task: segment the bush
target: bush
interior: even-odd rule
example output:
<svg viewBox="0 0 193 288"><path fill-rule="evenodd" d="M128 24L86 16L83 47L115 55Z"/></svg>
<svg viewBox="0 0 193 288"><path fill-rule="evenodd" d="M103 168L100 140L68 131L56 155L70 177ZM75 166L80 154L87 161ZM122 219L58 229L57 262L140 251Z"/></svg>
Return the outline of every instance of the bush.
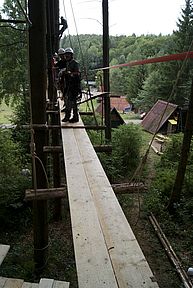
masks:
<svg viewBox="0 0 193 288"><path fill-rule="evenodd" d="M117 129L114 129L113 133L112 134L112 166L114 167L116 175L114 176L118 175L122 177L131 177L139 163L140 157L140 151L142 143L142 135L140 127L136 125L132 124L128 125L125 125L121 126Z"/></svg>
<svg viewBox="0 0 193 288"><path fill-rule="evenodd" d="M112 154L100 153L99 158L107 175L111 181L116 181L123 178L131 177L139 163L140 157L140 150L142 142L142 136L140 127L133 124L129 125L118 126L119 128L114 129L112 133Z"/></svg>
<svg viewBox="0 0 193 288"><path fill-rule="evenodd" d="M180 158L183 136L182 132L171 136L170 140L167 144L165 151L156 167L156 176L152 182L147 197L146 195L145 203L147 210L158 214L162 213L167 206L169 202L170 194L171 194L176 176L179 160ZM181 201L178 208L176 212L180 221L184 221L183 218L186 214L185 210L189 211L188 214L192 219L192 214L191 212L193 208L192 194L193 195L192 187L193 183L193 141L191 145L188 163L186 169L182 193Z"/></svg>
<svg viewBox="0 0 193 288"><path fill-rule="evenodd" d="M145 199L144 203L147 210L152 212L156 214L160 214L166 207L169 201L170 193L171 193L175 178L175 171L171 169L166 169L159 168L157 171L156 176L151 185L148 193Z"/></svg>
<svg viewBox="0 0 193 288"><path fill-rule="evenodd" d="M12 141L10 131L0 129L0 223L4 224L8 224L8 222L12 221L11 218L17 209L23 207L23 200L26 187L27 189L31 185L31 181L28 177L21 175L22 167L21 154L18 145ZM14 219L15 221L15 214Z"/></svg>
<svg viewBox="0 0 193 288"><path fill-rule="evenodd" d="M24 98L21 98L20 100L14 108L14 116L12 120L13 122L16 126L12 131L12 137L14 140L14 142L17 142L19 146L22 151L21 155L23 156L22 162L27 164L29 162L30 156L30 146L29 144L31 139L30 133L30 129L25 129L20 125L29 125L30 114L29 109L29 104L27 100L27 95L24 95Z"/></svg>

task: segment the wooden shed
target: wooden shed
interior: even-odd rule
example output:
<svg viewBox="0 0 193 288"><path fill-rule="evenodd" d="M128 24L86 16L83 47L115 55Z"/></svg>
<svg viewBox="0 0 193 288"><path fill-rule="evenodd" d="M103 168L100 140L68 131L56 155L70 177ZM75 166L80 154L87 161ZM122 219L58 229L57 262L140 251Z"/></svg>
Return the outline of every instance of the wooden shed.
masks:
<svg viewBox="0 0 193 288"><path fill-rule="evenodd" d="M151 133L155 133L155 132L164 134L168 134L175 133L181 131L183 131L184 125L184 121L186 121L182 119L182 110L178 105L164 101L160 100L159 99L146 115L142 121L141 124L144 129L145 130Z"/></svg>
<svg viewBox="0 0 193 288"><path fill-rule="evenodd" d="M111 106L111 112L110 110L111 116L111 126L112 128L116 128L120 125L126 124L125 123L123 119L120 114L115 107L112 108ZM103 114L104 116L104 111L102 111L102 103L100 103L96 109L96 112L102 115Z"/></svg>

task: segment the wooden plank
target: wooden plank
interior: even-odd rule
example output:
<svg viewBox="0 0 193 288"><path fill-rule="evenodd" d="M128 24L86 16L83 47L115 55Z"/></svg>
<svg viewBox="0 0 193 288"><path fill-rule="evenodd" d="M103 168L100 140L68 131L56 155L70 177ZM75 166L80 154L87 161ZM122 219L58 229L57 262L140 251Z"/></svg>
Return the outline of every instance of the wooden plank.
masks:
<svg viewBox="0 0 193 288"><path fill-rule="evenodd" d="M70 287L70 283L68 282L60 281L56 281L55 279L54 283L53 288L69 288Z"/></svg>
<svg viewBox="0 0 193 288"><path fill-rule="evenodd" d="M8 278L2 277L0 277L0 288L3 288L5 283Z"/></svg>
<svg viewBox="0 0 193 288"><path fill-rule="evenodd" d="M53 279L43 278L41 280L40 278L39 288L52 288L53 286L54 280Z"/></svg>
<svg viewBox="0 0 193 288"><path fill-rule="evenodd" d="M34 283L24 282L21 288L38 288L39 286L39 284L38 283Z"/></svg>
<svg viewBox="0 0 193 288"><path fill-rule="evenodd" d="M43 148L43 152L47 152L48 154L48 152L57 153L62 153L63 151L62 152L62 147L60 146L44 146Z"/></svg>
<svg viewBox="0 0 193 288"><path fill-rule="evenodd" d="M134 288L138 287L150 288L154 288L158 287L157 283L152 281L154 281L154 277L150 268L142 252L127 220L121 208L110 184L107 178L99 160L94 150L87 134L84 130L73 130L77 141L85 171L93 197L102 229L110 256L119 287L127 287Z"/></svg>
<svg viewBox="0 0 193 288"><path fill-rule="evenodd" d="M18 279L8 278L5 283L3 287L4 288L21 288L23 284L24 280L20 279Z"/></svg>
<svg viewBox="0 0 193 288"><path fill-rule="evenodd" d="M44 200L58 198L64 198L66 194L65 195L66 189L66 187L62 187L60 188L41 189L37 189L36 193L35 190L31 189L26 190L25 193L25 200L27 201L31 201L36 199L37 200Z"/></svg>
<svg viewBox="0 0 193 288"><path fill-rule="evenodd" d="M69 129L67 130L62 130L62 135L66 172L67 178L68 192L70 207L72 227L73 237L78 278L79 288L100 288L109 287L113 288L118 287L117 284L114 273L104 239L102 230L100 225L88 182L85 174L84 169L74 134L73 129Z"/></svg>
<svg viewBox="0 0 193 288"><path fill-rule="evenodd" d="M113 184L111 185L116 195L117 194L127 194L132 193L145 192L147 191L147 187L143 184L145 183L124 183L120 184Z"/></svg>
<svg viewBox="0 0 193 288"><path fill-rule="evenodd" d="M10 248L10 245L6 245L2 244L0 246L0 265L1 265L8 252Z"/></svg>

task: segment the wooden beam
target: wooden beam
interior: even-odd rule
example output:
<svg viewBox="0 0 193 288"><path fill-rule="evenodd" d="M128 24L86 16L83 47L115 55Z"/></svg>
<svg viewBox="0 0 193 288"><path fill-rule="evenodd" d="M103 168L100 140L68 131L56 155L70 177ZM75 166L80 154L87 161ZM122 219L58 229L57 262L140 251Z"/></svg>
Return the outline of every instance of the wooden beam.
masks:
<svg viewBox="0 0 193 288"><path fill-rule="evenodd" d="M141 192L145 192L147 191L147 187L143 184L145 183L123 183L119 184L112 184L112 187L116 195L117 194L127 194Z"/></svg>
<svg viewBox="0 0 193 288"><path fill-rule="evenodd" d="M62 146L44 146L43 148L43 152L50 153L48 152L55 153L62 153L63 151Z"/></svg>
<svg viewBox="0 0 193 288"><path fill-rule="evenodd" d="M112 152L112 145L94 145L94 148L96 152Z"/></svg>
<svg viewBox="0 0 193 288"><path fill-rule="evenodd" d="M12 24L24 23L25 25L26 21L26 20L12 19L0 19L0 23L14 23Z"/></svg>
<svg viewBox="0 0 193 288"><path fill-rule="evenodd" d="M103 97L107 95L109 93L107 92L101 92L103 93L99 93L95 95L90 95L92 96L88 95L88 98L81 101L80 104L82 104L92 100L99 97Z"/></svg>
<svg viewBox="0 0 193 288"><path fill-rule="evenodd" d="M83 125L76 126L70 123L62 123L62 127L61 125L56 125L38 124L26 125L16 125L14 126L19 128L19 127L27 129L29 129L33 128L35 130L40 130L57 129L65 129L72 128L76 129L97 130L104 130L105 128L105 126L103 125Z"/></svg>
<svg viewBox="0 0 193 288"><path fill-rule="evenodd" d="M60 112L56 110L46 110L46 113L49 114L58 114Z"/></svg>
<svg viewBox="0 0 193 288"><path fill-rule="evenodd" d="M79 114L82 115L92 116L94 113L91 111L80 111Z"/></svg>
<svg viewBox="0 0 193 288"><path fill-rule="evenodd" d="M10 246L8 245L0 244L0 265L1 265L8 252L10 248Z"/></svg>
<svg viewBox="0 0 193 288"><path fill-rule="evenodd" d="M67 191L67 186L65 185L64 187L56 188L42 189L38 189L36 192L38 193L35 193L34 189L30 189L26 190L25 196L25 200L27 201L38 200L60 198L64 198ZM111 185L116 195L117 194L127 194L140 192L145 192L147 191L147 187L142 183L123 183L121 184L113 184Z"/></svg>
<svg viewBox="0 0 193 288"><path fill-rule="evenodd" d="M45 200L59 198L64 198L66 194L67 189L66 186L64 187L57 188L41 189L37 189L37 191L36 191L33 189L27 189L25 192L25 201L40 200Z"/></svg>

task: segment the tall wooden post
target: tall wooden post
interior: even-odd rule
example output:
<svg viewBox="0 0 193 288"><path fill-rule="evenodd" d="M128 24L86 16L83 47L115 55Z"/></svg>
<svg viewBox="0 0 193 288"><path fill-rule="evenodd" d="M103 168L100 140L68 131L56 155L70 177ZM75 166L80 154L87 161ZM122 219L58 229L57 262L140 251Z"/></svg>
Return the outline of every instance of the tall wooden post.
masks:
<svg viewBox="0 0 193 288"><path fill-rule="evenodd" d="M107 69L103 70L104 87L104 91L109 93L104 97L104 105L105 125L106 125L105 132L105 137L107 141L107 142L111 141L111 128L110 109L110 93L109 95L110 90L109 73L109 69ZM108 0L104 0L102 1L103 21L103 67L108 67L109 65L109 21L108 4Z"/></svg>
<svg viewBox="0 0 193 288"><path fill-rule="evenodd" d="M32 120L33 124L46 124L46 0L29 0L28 4L29 10L29 17L32 23L32 25L29 30L29 53L30 71L31 93L31 98ZM36 271L42 270L47 260L48 244L48 228L47 205L47 201L33 201L33 217L34 239L34 258ZM46 178L41 163L45 166L45 159L43 151L43 145L45 147L46 135L44 130L35 130L34 136L36 152L37 155L42 162L35 160L36 166L36 170L34 174L36 174L37 181L36 185L37 189L47 187Z"/></svg>
<svg viewBox="0 0 193 288"><path fill-rule="evenodd" d="M57 103L57 91L53 79L51 63L52 59L54 53L58 51L59 43L59 37L58 39L59 31L59 0L47 0L47 39L48 61L48 69L49 77L48 75L49 82L48 80L49 91L48 95L50 100L52 104L52 110L58 110L55 104ZM52 154L53 164L53 180L55 188L60 187L61 183L60 164L60 157L58 153ZM54 219L57 220L61 219L61 199L57 199L53 201L55 205L54 214ZM54 130L54 128L51 132L52 144L54 146L59 146L59 130ZM55 125L59 125L59 114L51 114L50 116L51 120L51 124Z"/></svg>
<svg viewBox="0 0 193 288"><path fill-rule="evenodd" d="M183 140L182 145L180 158L177 171L175 182L171 193L169 202L168 207L169 212L173 213L175 211L174 206L174 204L178 204L180 201L184 179L190 151L190 147L193 134L193 80L192 78L191 91L189 102L189 106L186 121Z"/></svg>

